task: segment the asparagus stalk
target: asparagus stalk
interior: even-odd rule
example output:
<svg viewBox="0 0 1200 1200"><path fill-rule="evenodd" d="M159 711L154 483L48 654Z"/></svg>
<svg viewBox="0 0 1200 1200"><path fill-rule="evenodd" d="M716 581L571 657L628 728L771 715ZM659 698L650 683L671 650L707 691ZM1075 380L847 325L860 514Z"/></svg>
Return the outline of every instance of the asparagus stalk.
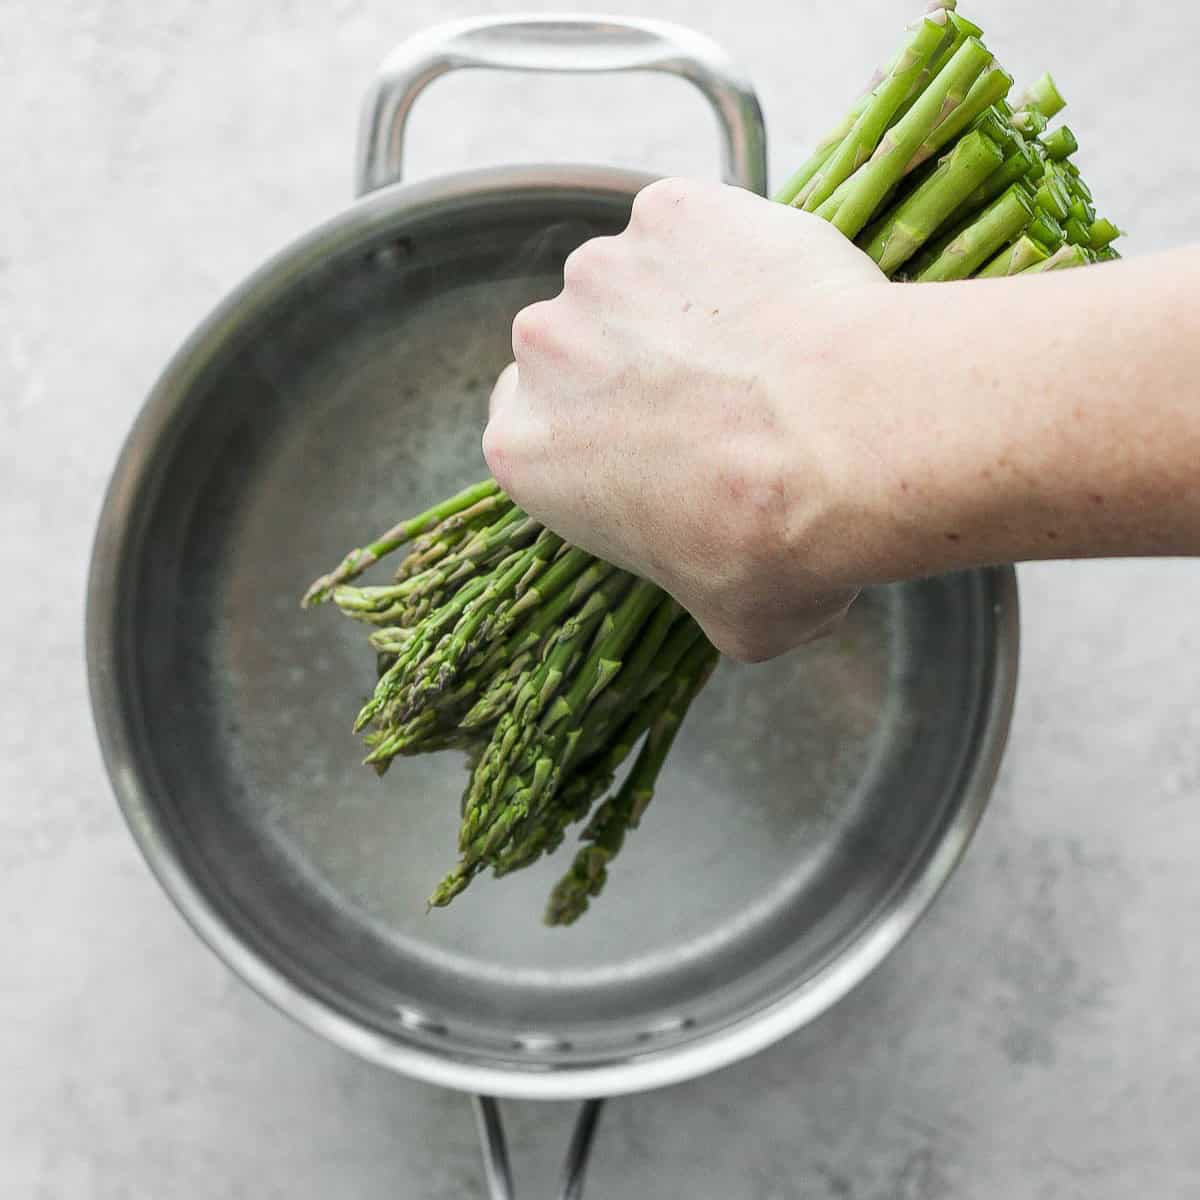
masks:
<svg viewBox="0 0 1200 1200"><path fill-rule="evenodd" d="M700 643L681 669L680 677L666 695L633 768L618 792L601 806L585 834L590 844L580 851L568 872L553 890L546 911L546 923L552 925L571 924L585 911L591 898L599 894L606 882L608 865L621 850L627 829L636 826L652 797L659 772L691 702L704 685L716 664L717 654L705 643Z"/></svg>
<svg viewBox="0 0 1200 1200"><path fill-rule="evenodd" d="M494 572L480 596L466 607L450 633L437 644L422 665L423 675L409 686L400 719L415 714L421 705L436 700L457 678L463 666L493 624L498 610L536 566L543 565L562 543L560 539L544 530L547 535L525 554L515 556L507 570Z"/></svg>
<svg viewBox="0 0 1200 1200"><path fill-rule="evenodd" d="M691 618L686 616L677 602L665 594L660 594L659 603L638 639L629 660L604 692L588 709L576 751L576 759L582 759L588 752L588 746L602 741L605 732L625 717L630 709L641 700L640 690L646 676L659 657L673 627L683 625L689 627L689 636L699 632Z"/></svg>
<svg viewBox="0 0 1200 1200"><path fill-rule="evenodd" d="M1021 274L1033 274L1045 271L1051 271L1087 265L1094 260L1090 251L1079 245L1069 244L1061 247L1048 258L1025 269Z"/></svg>
<svg viewBox="0 0 1200 1200"><path fill-rule="evenodd" d="M1065 185L1059 177L1048 174L1042 178L1035 195L1037 206L1060 222L1066 220L1071 210L1071 197Z"/></svg>
<svg viewBox="0 0 1200 1200"><path fill-rule="evenodd" d="M792 201L794 206L813 211L873 153L893 116L909 92L917 75L943 42L946 32L946 12L939 10L922 20L844 139Z"/></svg>
<svg viewBox="0 0 1200 1200"><path fill-rule="evenodd" d="M1070 203L1068 215L1089 226L1095 221L1097 215L1091 202L1076 196Z"/></svg>
<svg viewBox="0 0 1200 1200"><path fill-rule="evenodd" d="M649 725L653 710L640 691L652 662L674 660L683 656L672 649L680 641L678 635L667 637L673 627L685 634L684 649L703 634L669 597L663 597L626 668L602 698L589 709L577 745L578 768L572 767L569 779L562 780L555 801L514 832L512 844L493 859L493 870L498 877L530 863L559 845L567 826L585 815L596 799L610 786L615 773ZM589 741L601 750L590 762L583 761Z"/></svg>
<svg viewBox="0 0 1200 1200"><path fill-rule="evenodd" d="M577 615L565 624L552 649L543 662L525 673L512 704L500 718L472 776L459 835L459 845L469 866L481 860L490 846L486 840L499 821L504 829L525 815L510 804L508 824L504 826L506 790L513 767L536 734L535 722L569 678L580 647L601 623L621 594L626 581L615 575L592 595Z"/></svg>
<svg viewBox="0 0 1200 1200"><path fill-rule="evenodd" d="M901 282L915 280L943 254L949 246L976 222L988 206L968 211L965 204L960 206L940 228L936 235L893 276ZM1027 180L1016 180L1006 191L1016 187L1032 201L1033 194Z"/></svg>
<svg viewBox="0 0 1200 1200"><path fill-rule="evenodd" d="M1036 137L1046 130L1048 119L1039 111L1035 109L1025 109L1025 110L1011 114L1010 121L1014 129L1026 137Z"/></svg>
<svg viewBox="0 0 1200 1200"><path fill-rule="evenodd" d="M1073 133L1068 126L1062 125L1041 136L1040 141L1050 159L1056 161L1067 159L1078 150L1078 143Z"/></svg>
<svg viewBox="0 0 1200 1200"><path fill-rule="evenodd" d="M1063 226L1066 239L1070 244L1091 249L1091 237L1090 226L1074 216L1070 216Z"/></svg>
<svg viewBox="0 0 1200 1200"><path fill-rule="evenodd" d="M1015 107L1018 112L1031 109L1037 111L1048 119L1052 119L1064 108L1066 103L1058 89L1051 75L1046 73L1033 83L1016 102Z"/></svg>
<svg viewBox="0 0 1200 1200"><path fill-rule="evenodd" d="M657 608L661 611L661 593L650 584L632 589L618 613L596 633L594 646L569 691L560 694L541 719L537 732L527 748L523 773L510 784L505 815L515 814L517 819L498 829L490 830L477 851L483 860L495 864L515 848L519 848L524 828L554 823L553 812L556 795L582 739L587 717L592 714L598 694L624 669L621 661L627 649L642 631L648 615ZM629 666L640 673L647 665L635 653ZM652 620L647 635L652 637L656 623ZM475 849L468 847L467 862Z"/></svg>
<svg viewBox="0 0 1200 1200"><path fill-rule="evenodd" d="M1107 247L1121 235L1119 228L1108 219L1101 217L1092 222L1089 232L1089 244L1093 250L1100 251Z"/></svg>
<svg viewBox="0 0 1200 1200"><path fill-rule="evenodd" d="M952 10L953 6L946 5L949 19L948 36L933 57L922 70L914 82L911 92L893 118L894 123L906 115L930 81L953 56L967 39L973 37L981 40L983 33L981 28ZM931 3L927 11L934 12L937 6Z"/></svg>
<svg viewBox="0 0 1200 1200"><path fill-rule="evenodd" d="M1028 176L1034 165L1034 150L1028 145L1023 143L1018 145L990 175L967 196L951 216L951 221L963 218L982 209L1014 183Z"/></svg>
<svg viewBox="0 0 1200 1200"><path fill-rule="evenodd" d="M319 578L310 586L302 600L303 607L322 603L327 600L336 586L358 576L385 555L433 527L448 517L467 508L484 498L500 491L499 486L494 480L488 479L470 487L430 508L420 515L399 523L367 546L351 550L340 565L332 572Z"/></svg>
<svg viewBox="0 0 1200 1200"><path fill-rule="evenodd" d="M1094 200L1091 191L1085 180L1080 175L1078 167L1072 161L1068 160L1061 163L1061 168L1067 180L1073 195L1090 203Z"/></svg>
<svg viewBox="0 0 1200 1200"><path fill-rule="evenodd" d="M442 558L452 549L461 544L482 528L492 523L514 506L510 498L497 490L467 508L452 514L428 531L413 540L409 552L396 569L395 577L396 581L418 574Z"/></svg>
<svg viewBox="0 0 1200 1200"><path fill-rule="evenodd" d="M977 131L962 138L924 183L864 232L861 245L889 277L922 246L961 203L961 199L992 173L1002 161L1001 151L987 136Z"/></svg>
<svg viewBox="0 0 1200 1200"><path fill-rule="evenodd" d="M1020 273L1029 267L1048 258L1051 253L1044 246L1028 234L1024 234L1004 248L976 273L976 278L986 278L1003 277Z"/></svg>
<svg viewBox="0 0 1200 1200"><path fill-rule="evenodd" d="M970 124L970 130L982 132L997 144L1005 158L1025 141L1013 128L1003 111L996 103L981 111ZM985 72L985 76L996 68L992 67Z"/></svg>
<svg viewBox="0 0 1200 1200"><path fill-rule="evenodd" d="M1017 235L1028 223L1033 211L1031 203L1017 185L1013 185L976 220L947 246L933 263L917 276L919 282L947 281L968 278L1003 245Z"/></svg>
<svg viewBox="0 0 1200 1200"><path fill-rule="evenodd" d="M1028 233L1051 250L1057 250L1066 239L1065 231L1060 223L1049 213L1039 207L1031 218L1027 229Z"/></svg>
<svg viewBox="0 0 1200 1200"><path fill-rule="evenodd" d="M877 69L866 87L842 119L819 141L812 154L793 174L773 198L776 202L790 205L844 140L872 100L877 88L885 80L904 51L903 46L887 64ZM953 21L954 0L935 0L928 5L926 16L935 16L941 9L949 12ZM909 32L921 26L924 18L920 18L909 27ZM918 89L923 87L923 81L918 77L913 86Z"/></svg>
<svg viewBox="0 0 1200 1200"><path fill-rule="evenodd" d="M961 102L956 105L946 118L936 125L906 165L905 172L911 171L957 137L974 121L1006 96L1014 81L1000 66L993 64L983 71L974 82ZM996 119L996 131L984 130L1000 141L1009 127Z"/></svg>
<svg viewBox="0 0 1200 1200"><path fill-rule="evenodd" d="M904 117L884 135L871 158L842 185L844 193L832 217L833 225L848 238L855 239L865 226L888 191L904 174L908 163L938 123L944 121L991 59L991 54L977 39L968 38Z"/></svg>

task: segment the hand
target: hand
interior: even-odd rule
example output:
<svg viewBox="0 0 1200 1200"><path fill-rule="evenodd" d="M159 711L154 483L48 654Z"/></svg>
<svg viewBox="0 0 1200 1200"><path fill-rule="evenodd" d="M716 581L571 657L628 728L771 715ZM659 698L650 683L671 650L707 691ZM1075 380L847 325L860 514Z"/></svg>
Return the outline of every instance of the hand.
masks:
<svg viewBox="0 0 1200 1200"><path fill-rule="evenodd" d="M860 587L987 564L1050 558L1200 554L1200 404L1200 247L1082 270L996 280L888 286L872 262L821 220L732 188L670 179L643 190L624 234L587 243L568 258L562 294L519 313L512 332L516 362L497 383L483 449L495 477L527 510L570 541L657 582L689 609L722 651L745 660L770 657L834 626Z"/></svg>
<svg viewBox="0 0 1200 1200"><path fill-rule="evenodd" d="M561 295L521 311L513 325L514 360L496 385L483 445L490 470L525 509L575 544L658 583L690 611L722 652L747 660L767 658L834 627L855 596L855 581L840 577L831 548L846 514L830 436L847 380L837 365L853 349L845 334L867 295L892 291L874 264L823 221L731 187L666 179L639 193L625 233L585 243L567 259Z"/></svg>

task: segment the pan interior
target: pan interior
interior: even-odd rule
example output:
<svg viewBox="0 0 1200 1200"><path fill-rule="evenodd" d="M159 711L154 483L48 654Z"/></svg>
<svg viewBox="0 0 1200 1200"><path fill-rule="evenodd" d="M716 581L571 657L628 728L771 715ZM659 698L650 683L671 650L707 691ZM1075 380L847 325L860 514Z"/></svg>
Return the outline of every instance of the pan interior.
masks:
<svg viewBox="0 0 1200 1200"><path fill-rule="evenodd" d="M382 781L364 766L349 724L375 678L364 629L330 610L301 613L297 601L306 584L354 545L486 473L478 447L491 381L509 359L509 323L521 306L558 291L563 258L579 241L623 227L629 198L585 192L507 195L418 222L398 208L393 224L295 267L295 280L175 379L177 418L154 448L122 559L122 704L136 744L135 766L183 865L238 935L308 993L397 1039L497 1063L582 1063L647 1052L696 1037L800 986L873 927L952 821L987 704L995 632L990 577L976 573L870 592L834 639L759 667L723 665L688 717L651 808L612 869L607 890L573 929L543 928L540 909L575 844L508 880L481 879L447 910L426 914L425 897L452 860L464 763L451 753L398 762Z"/></svg>

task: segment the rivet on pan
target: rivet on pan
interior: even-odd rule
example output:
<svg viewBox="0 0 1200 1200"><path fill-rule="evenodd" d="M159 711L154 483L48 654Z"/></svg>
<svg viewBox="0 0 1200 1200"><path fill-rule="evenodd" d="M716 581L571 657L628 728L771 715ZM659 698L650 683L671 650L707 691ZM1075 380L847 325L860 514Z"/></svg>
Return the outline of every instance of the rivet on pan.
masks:
<svg viewBox="0 0 1200 1200"><path fill-rule="evenodd" d="M448 1032L445 1025L427 1016L418 1010L404 1005L397 1005L394 1011L401 1024L408 1028L431 1034L444 1035Z"/></svg>
<svg viewBox="0 0 1200 1200"><path fill-rule="evenodd" d="M385 269L392 269L403 266L411 259L413 251L413 243L411 238L405 237L400 237L384 243L372 250L367 257L374 266Z"/></svg>
<svg viewBox="0 0 1200 1200"><path fill-rule="evenodd" d="M637 1036L639 1041L647 1041L692 1028L696 1024L693 1018L680 1016L666 1018L647 1029L640 1032Z"/></svg>
<svg viewBox="0 0 1200 1200"><path fill-rule="evenodd" d="M552 1051L566 1051L572 1049L571 1041L546 1034L531 1033L518 1036L512 1043L513 1048L533 1053L544 1053Z"/></svg>

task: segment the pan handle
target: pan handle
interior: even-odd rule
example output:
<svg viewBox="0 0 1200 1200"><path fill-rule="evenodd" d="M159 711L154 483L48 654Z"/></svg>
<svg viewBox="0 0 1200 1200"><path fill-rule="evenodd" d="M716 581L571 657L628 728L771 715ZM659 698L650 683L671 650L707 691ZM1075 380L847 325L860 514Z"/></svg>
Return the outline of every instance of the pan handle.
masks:
<svg viewBox="0 0 1200 1200"><path fill-rule="evenodd" d="M689 81L703 93L716 115L722 140L722 178L727 182L765 195L767 179L765 129L759 102L749 83L716 42L690 29L662 21L610 16L522 15L475 18L440 24L398 45L382 63L364 101L360 119L356 175L357 195L400 181L402 175L404 136L409 114L418 96L433 80L453 70L483 68L517 71L583 73L627 71L654 71L673 74Z"/></svg>
<svg viewBox="0 0 1200 1200"><path fill-rule="evenodd" d="M494 1098L485 1096L473 1097L483 1156L488 1200L514 1200L512 1176L498 1103ZM584 1175L603 1101L594 1098L583 1103L579 1114L565 1161L558 1194L559 1200L582 1200Z"/></svg>

